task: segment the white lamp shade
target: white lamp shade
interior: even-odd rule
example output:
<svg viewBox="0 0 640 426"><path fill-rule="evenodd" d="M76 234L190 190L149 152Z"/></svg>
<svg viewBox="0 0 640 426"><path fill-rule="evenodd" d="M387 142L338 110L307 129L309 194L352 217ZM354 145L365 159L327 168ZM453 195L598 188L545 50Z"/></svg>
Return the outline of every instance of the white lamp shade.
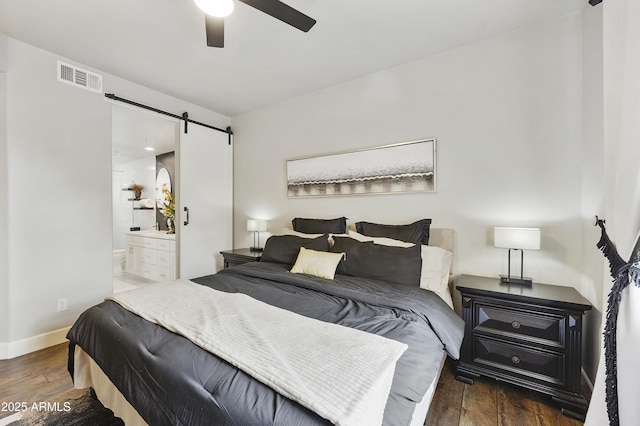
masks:
<svg viewBox="0 0 640 426"><path fill-rule="evenodd" d="M248 220L247 221L247 231L260 232L265 232L267 229L267 222L266 220L254 219L250 219Z"/></svg>
<svg viewBox="0 0 640 426"><path fill-rule="evenodd" d="M540 249L540 228L523 228L501 227L494 227L494 246L498 248L517 249L536 250Z"/></svg>
<svg viewBox="0 0 640 426"><path fill-rule="evenodd" d="M231 14L234 9L234 5L233 0L194 0L197 6L204 12L209 15L217 17L225 17Z"/></svg>

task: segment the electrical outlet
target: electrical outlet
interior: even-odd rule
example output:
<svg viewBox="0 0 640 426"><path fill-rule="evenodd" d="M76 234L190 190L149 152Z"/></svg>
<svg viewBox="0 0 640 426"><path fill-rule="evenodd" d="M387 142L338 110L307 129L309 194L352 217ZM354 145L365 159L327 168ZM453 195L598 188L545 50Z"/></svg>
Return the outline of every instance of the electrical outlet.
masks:
<svg viewBox="0 0 640 426"><path fill-rule="evenodd" d="M61 299L58 299L57 304L57 310L59 311L63 311L67 309L67 299L65 298Z"/></svg>

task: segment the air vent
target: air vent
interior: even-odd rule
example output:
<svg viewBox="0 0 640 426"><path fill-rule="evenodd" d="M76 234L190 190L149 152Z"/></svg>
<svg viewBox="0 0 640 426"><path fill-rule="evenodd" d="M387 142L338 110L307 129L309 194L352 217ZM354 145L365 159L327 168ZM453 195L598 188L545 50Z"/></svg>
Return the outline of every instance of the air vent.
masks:
<svg viewBox="0 0 640 426"><path fill-rule="evenodd" d="M85 70L69 64L58 61L57 74L58 81L66 83L99 93L102 93L102 76Z"/></svg>

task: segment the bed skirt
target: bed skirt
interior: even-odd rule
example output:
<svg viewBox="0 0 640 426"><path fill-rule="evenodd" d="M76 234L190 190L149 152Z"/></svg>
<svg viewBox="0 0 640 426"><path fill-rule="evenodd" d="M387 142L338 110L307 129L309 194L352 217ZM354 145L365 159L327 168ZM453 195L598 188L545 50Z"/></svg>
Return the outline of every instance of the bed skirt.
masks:
<svg viewBox="0 0 640 426"><path fill-rule="evenodd" d="M149 426L119 391L93 359L76 344L74 354L74 387L78 389L93 388L100 402L107 408L113 411L115 416L121 418L124 422L126 426Z"/></svg>

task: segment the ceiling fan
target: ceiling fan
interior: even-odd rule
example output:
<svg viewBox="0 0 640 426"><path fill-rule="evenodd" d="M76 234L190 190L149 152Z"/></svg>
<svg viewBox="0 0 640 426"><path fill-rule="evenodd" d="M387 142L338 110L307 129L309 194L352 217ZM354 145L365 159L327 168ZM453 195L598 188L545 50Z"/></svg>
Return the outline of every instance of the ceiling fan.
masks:
<svg viewBox="0 0 640 426"><path fill-rule="evenodd" d="M205 12L205 20L207 43L208 47L224 47L224 17L229 15L234 10L234 5L233 0L194 0L197 6ZM278 0L238 0L302 31L307 33L317 21Z"/></svg>

